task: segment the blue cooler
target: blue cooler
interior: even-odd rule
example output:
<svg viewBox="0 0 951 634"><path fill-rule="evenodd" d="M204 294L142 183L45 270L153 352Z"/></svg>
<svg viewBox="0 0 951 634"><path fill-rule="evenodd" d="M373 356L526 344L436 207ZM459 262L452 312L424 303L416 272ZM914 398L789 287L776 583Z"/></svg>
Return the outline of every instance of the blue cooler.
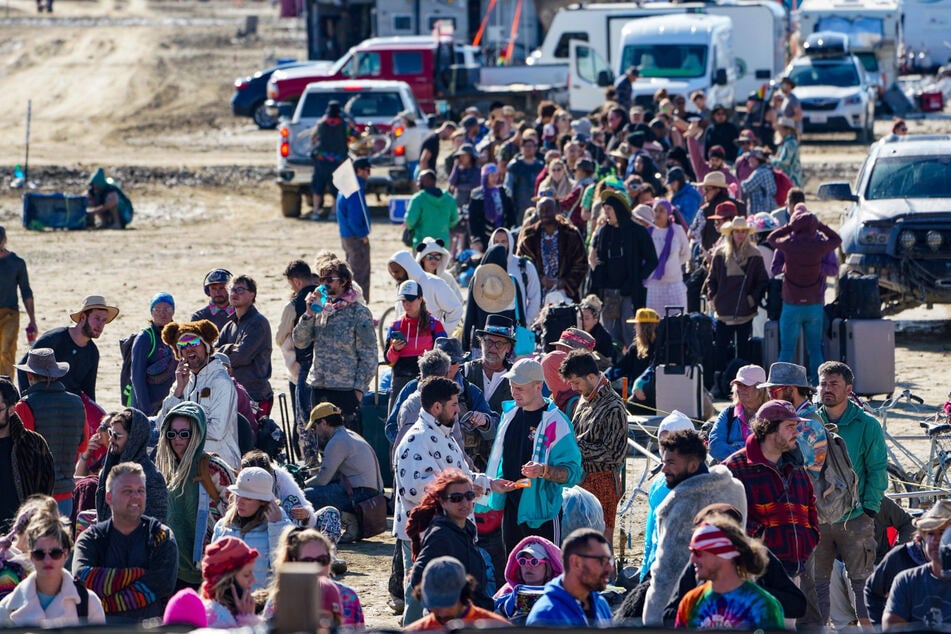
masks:
<svg viewBox="0 0 951 634"><path fill-rule="evenodd" d="M389 219L392 224L403 224L408 208L412 196L402 195L391 195L389 198Z"/></svg>
<svg viewBox="0 0 951 634"><path fill-rule="evenodd" d="M84 230L87 225L86 209L87 203L87 197L83 195L68 195L60 193L48 194L30 192L23 194L23 202L22 223L25 228L37 230L42 230L46 228Z"/></svg>

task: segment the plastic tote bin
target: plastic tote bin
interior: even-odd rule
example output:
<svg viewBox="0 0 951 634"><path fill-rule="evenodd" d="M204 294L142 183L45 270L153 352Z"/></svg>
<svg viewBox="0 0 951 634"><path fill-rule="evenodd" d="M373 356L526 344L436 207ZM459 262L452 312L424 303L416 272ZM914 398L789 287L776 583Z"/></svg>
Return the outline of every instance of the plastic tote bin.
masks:
<svg viewBox="0 0 951 634"><path fill-rule="evenodd" d="M48 194L30 192L23 195L23 209L22 222L24 227L30 229L41 229L45 228L82 230L87 228L86 206L88 202L85 195L68 195L60 193Z"/></svg>
<svg viewBox="0 0 951 634"><path fill-rule="evenodd" d="M943 98L943 94L940 92L922 92L919 97L920 103L920 109L924 112L938 112L942 111L944 107Z"/></svg>
<svg viewBox="0 0 951 634"><path fill-rule="evenodd" d="M408 208L412 196L400 195L391 195L389 198L389 219L392 224L403 224Z"/></svg>

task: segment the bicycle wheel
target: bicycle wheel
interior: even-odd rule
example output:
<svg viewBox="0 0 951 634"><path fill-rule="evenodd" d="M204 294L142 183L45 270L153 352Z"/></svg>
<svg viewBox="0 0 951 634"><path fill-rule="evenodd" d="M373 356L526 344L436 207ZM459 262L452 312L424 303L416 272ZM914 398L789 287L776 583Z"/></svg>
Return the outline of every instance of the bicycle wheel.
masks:
<svg viewBox="0 0 951 634"><path fill-rule="evenodd" d="M898 494L910 493L920 490L915 477L908 474L899 466L895 464L888 464L887 471L889 481L887 493ZM894 500L900 506L904 506L908 508L918 508L920 505L920 498L914 497L901 497Z"/></svg>
<svg viewBox="0 0 951 634"><path fill-rule="evenodd" d="M378 342L380 343L381 349L385 344L385 336L391 323L394 319L395 307L391 306L385 310L377 322L378 336Z"/></svg>

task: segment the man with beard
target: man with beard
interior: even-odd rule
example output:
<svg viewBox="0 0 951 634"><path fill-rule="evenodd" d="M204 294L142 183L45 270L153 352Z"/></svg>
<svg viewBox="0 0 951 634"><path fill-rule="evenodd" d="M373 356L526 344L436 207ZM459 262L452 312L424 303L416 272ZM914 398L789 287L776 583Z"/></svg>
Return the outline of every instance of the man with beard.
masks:
<svg viewBox="0 0 951 634"><path fill-rule="evenodd" d="M78 453L86 449L85 410L81 398L68 392L60 379L69 372L70 363L57 362L53 350L46 348L35 348L28 352L25 363L13 366L25 374L29 386L15 407L16 414L26 427L34 430L46 440L53 458L55 477L52 494L57 503L61 515L69 517L72 511L74 486L73 475Z"/></svg>
<svg viewBox="0 0 951 634"><path fill-rule="evenodd" d="M655 559L651 569L651 583L646 595L643 615L644 625L662 625L665 607L676 591L681 574L688 562L693 519L701 509L712 503L726 503L739 510L742 516L746 517L747 502L744 487L724 465L717 465L708 469L705 462L707 451L703 440L695 430L678 430L659 441L663 463L662 469L670 492L656 510L657 543Z"/></svg>
<svg viewBox="0 0 951 634"><path fill-rule="evenodd" d="M464 363L462 374L468 382L481 390L493 412L502 415L502 404L512 398L511 388L505 374L511 366L508 359L514 345L514 324L511 319L498 315L489 315L483 329L476 331L475 336L482 350L482 358Z"/></svg>
<svg viewBox="0 0 951 634"><path fill-rule="evenodd" d="M511 160L506 166L505 187L511 194L515 209L517 224L521 224L526 209L532 206L532 198L535 192L535 182L545 165L544 161L537 156L538 144L538 134L532 130L526 130L521 137L520 154Z"/></svg>
<svg viewBox="0 0 951 634"><path fill-rule="evenodd" d="M46 332L38 338L33 345L33 349L46 348L51 349L57 359L68 359L68 372L59 380L68 392L78 395L84 393L91 400L96 401L95 389L99 363L99 352L94 340L101 335L105 325L113 321L119 313L119 308L108 305L102 296L92 295L84 298L81 308L70 316L75 325L67 327L58 327ZM25 373L21 369L18 373L18 382L22 393L29 385ZM26 361L25 355L20 364Z"/></svg>
<svg viewBox="0 0 951 634"><path fill-rule="evenodd" d="M26 429L14 409L19 399L19 394L11 381L4 378L0 380L0 479L5 485L0 490L0 527L6 528L14 518L20 505L30 496L34 494L51 495L55 474L52 454L44 438L36 432Z"/></svg>
<svg viewBox="0 0 951 634"><path fill-rule="evenodd" d="M449 378L432 376L421 382L420 387L422 410L417 421L410 427L398 444L394 453L395 465L394 489L396 493L393 531L402 549L404 570L412 570L411 541L406 531L406 521L410 511L421 502L426 487L442 470L449 468L461 469L472 481L480 494L489 489L497 493L506 493L515 487L511 481L503 479L493 479L484 474L475 474L470 470L463 451L451 433L459 407L459 385ZM412 599L412 587L405 588L406 603L404 623L413 623L422 617L420 604Z"/></svg>
<svg viewBox="0 0 951 634"><path fill-rule="evenodd" d="M676 628L752 630L784 628L783 609L775 598L752 580L764 572L768 561L766 548L756 540L750 539L739 525L724 515L711 515L694 531L689 545L690 561L695 568L696 578L704 583L686 594L680 602L675 623Z"/></svg>
<svg viewBox="0 0 951 634"><path fill-rule="evenodd" d="M535 265L541 283L543 304L545 295L554 290L561 290L576 302L580 300L580 288L587 271L587 267L583 239L578 231L568 220L557 214L558 204L553 198L543 197L537 204L539 220L523 228L520 234L516 251L516 255L529 257Z"/></svg>
<svg viewBox="0 0 951 634"><path fill-rule="evenodd" d="M233 279L229 291L230 301L235 311L219 334L216 345L219 351L227 355L231 361L231 368L235 379L246 388L249 394L264 415L269 415L273 404L273 392L269 382L271 374L271 329L268 320L255 307L257 286L254 279L246 275L241 275Z"/></svg>
<svg viewBox="0 0 951 634"><path fill-rule="evenodd" d="M234 313L234 309L229 300L228 286L233 276L227 269L217 268L206 274L203 284L204 294L210 298L209 304L192 314L191 321L195 322L205 319L210 321L221 331L227 323L230 316Z"/></svg>
<svg viewBox="0 0 951 634"><path fill-rule="evenodd" d="M723 463L744 486L748 504L747 530L750 535L761 538L768 549L782 562L788 575L793 578L798 576L819 540L819 525L812 483L803 466L802 455L798 448L799 422L806 422L797 415L791 404L785 401L770 400L758 409L750 425L752 433L746 440L746 445Z"/></svg>
<svg viewBox="0 0 951 634"><path fill-rule="evenodd" d="M108 451L105 456L96 492L96 508L98 521L108 520L111 515L111 510L107 500L108 490L106 483L113 468L120 463L136 463L142 468L146 481L147 496L144 513L163 522L166 518L168 495L165 479L149 457L147 451L151 430L149 419L140 411L132 407L110 415L105 422L109 438ZM76 468L87 465L87 459L81 456Z"/></svg>
<svg viewBox="0 0 951 634"><path fill-rule="evenodd" d="M163 341L174 349L179 360L176 372L176 380L164 402L157 420L162 420L177 405L185 401L195 402L203 408L207 422L206 435L204 449L210 453L215 453L233 469L237 469L240 462L240 452L238 444L237 407L237 392L231 377L222 362L214 358L213 344L218 338L217 328L208 319L197 322L168 323L162 331Z"/></svg>
<svg viewBox="0 0 951 634"><path fill-rule="evenodd" d="M606 588L614 567L614 558L608 541L602 533L590 528L583 528L573 531L564 541L561 546L564 573L546 584L542 595L538 599L529 613L526 624L530 626L581 627L605 627L611 624L612 616L608 603L599 593Z"/></svg>
<svg viewBox="0 0 951 634"><path fill-rule="evenodd" d="M888 459L882 429L878 421L849 399L854 379L852 369L844 363L829 361L819 366L819 392L822 403L819 414L825 424L833 426L844 441L857 478L857 492L860 505L833 523L825 523L820 526L822 536L815 554L815 582L822 624L827 621L830 611L830 579L836 557L844 563L854 594L856 615L863 626L871 625L863 592L866 580L873 572L874 559L867 554L876 550L875 522L884 492L888 485Z"/></svg>
<svg viewBox="0 0 951 634"><path fill-rule="evenodd" d="M141 466L134 462L123 462L114 466L105 479L105 501L110 509L110 518L88 527L78 538L73 556L72 572L76 580L82 583L101 599L108 623L138 623L143 619L162 616L166 602L175 590L178 568L178 547L171 530L160 521L145 514L147 499L146 475Z"/></svg>

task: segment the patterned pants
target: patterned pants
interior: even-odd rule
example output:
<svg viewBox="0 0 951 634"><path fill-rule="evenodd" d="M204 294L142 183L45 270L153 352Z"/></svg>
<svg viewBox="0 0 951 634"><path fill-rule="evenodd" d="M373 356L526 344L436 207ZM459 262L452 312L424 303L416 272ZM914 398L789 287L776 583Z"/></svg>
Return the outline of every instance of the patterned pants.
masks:
<svg viewBox="0 0 951 634"><path fill-rule="evenodd" d="M612 545L618 503L620 499L620 487L617 472L613 471L588 472L579 486L595 495L601 503L604 514L605 524L605 536Z"/></svg>

